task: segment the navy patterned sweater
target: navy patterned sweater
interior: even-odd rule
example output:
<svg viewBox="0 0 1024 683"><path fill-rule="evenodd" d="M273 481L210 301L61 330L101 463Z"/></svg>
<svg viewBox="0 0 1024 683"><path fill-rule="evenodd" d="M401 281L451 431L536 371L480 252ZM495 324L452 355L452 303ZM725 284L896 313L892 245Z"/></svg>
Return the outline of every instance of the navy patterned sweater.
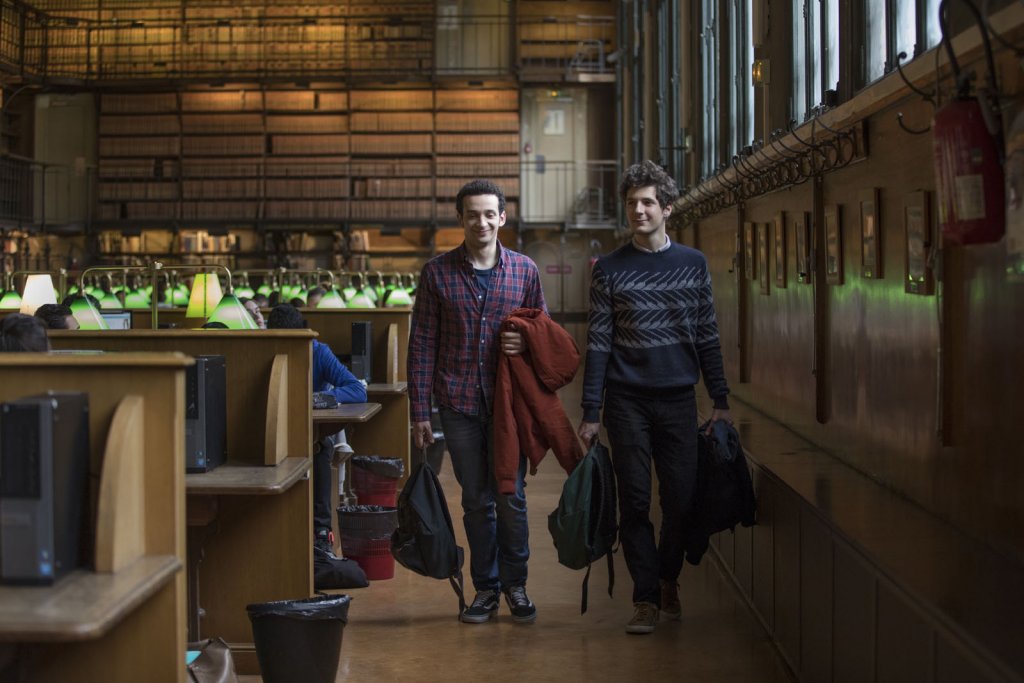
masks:
<svg viewBox="0 0 1024 683"><path fill-rule="evenodd" d="M594 265L591 284L589 326L582 403L585 421L597 423L605 390L645 398L670 398L692 388L703 374L704 382L716 408L728 409L727 396L729 392L725 377L712 295L711 280L705 257L700 251L675 243L662 251L653 253L641 251L629 243L601 259Z"/></svg>

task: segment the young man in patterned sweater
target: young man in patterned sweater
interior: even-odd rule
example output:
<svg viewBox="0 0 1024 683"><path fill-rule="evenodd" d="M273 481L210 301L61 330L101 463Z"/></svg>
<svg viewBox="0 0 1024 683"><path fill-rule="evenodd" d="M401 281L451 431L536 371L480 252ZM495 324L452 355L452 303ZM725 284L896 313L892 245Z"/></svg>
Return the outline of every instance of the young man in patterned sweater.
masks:
<svg viewBox="0 0 1024 683"><path fill-rule="evenodd" d="M598 435L600 408L610 443L618 487L621 544L633 582L634 615L625 628L628 634L652 633L659 616L678 620L681 614L677 580L683 564L683 527L694 489L697 467L697 418L694 386L702 376L714 406L711 421L731 421L709 271L703 253L669 240L665 224L678 194L674 180L656 164L648 160L626 169L620 189L632 235L631 241L594 264L590 293L591 303L579 437L588 445ZM658 476L662 516L660 539L656 545L650 517L652 460Z"/></svg>

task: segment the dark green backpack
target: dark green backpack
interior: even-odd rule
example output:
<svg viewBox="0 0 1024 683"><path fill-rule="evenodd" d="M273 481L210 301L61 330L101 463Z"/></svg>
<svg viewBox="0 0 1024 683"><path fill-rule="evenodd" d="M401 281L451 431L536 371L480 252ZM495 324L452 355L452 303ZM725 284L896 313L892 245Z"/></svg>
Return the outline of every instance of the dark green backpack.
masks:
<svg viewBox="0 0 1024 683"><path fill-rule="evenodd" d="M570 569L588 569L582 585L581 614L587 611L588 587L591 564L603 556L607 556L609 577L608 594L612 596L614 583L613 556L618 533L615 477L608 449L595 440L585 456L577 465L564 484L558 508L549 514L548 527L556 547L559 562Z"/></svg>

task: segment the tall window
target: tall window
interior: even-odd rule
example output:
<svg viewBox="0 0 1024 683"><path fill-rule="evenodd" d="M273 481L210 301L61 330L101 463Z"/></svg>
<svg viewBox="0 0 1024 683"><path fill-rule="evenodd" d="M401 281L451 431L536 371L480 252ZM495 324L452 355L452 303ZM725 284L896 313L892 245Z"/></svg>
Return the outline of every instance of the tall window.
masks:
<svg viewBox="0 0 1024 683"><path fill-rule="evenodd" d="M793 0L793 25L792 29L793 43L792 118L799 123L803 121L808 110L807 95L807 73L808 69L807 46L805 24L807 13L808 0Z"/></svg>
<svg viewBox="0 0 1024 683"><path fill-rule="evenodd" d="M927 49L936 46L941 40L938 21L938 8L941 0L866 0L862 30L863 64L863 80L866 85L895 69L899 53L906 53L908 61L921 54Z"/></svg>
<svg viewBox="0 0 1024 683"><path fill-rule="evenodd" d="M838 90L840 52L839 35L839 0L793 0L793 96L792 117L799 123L807 118L812 109L823 103L825 90Z"/></svg>
<svg viewBox="0 0 1024 683"><path fill-rule="evenodd" d="M731 88L729 100L729 126L728 153L729 159L754 139L753 87L751 73L753 49L753 39L751 19L752 0L729 0L728 11L730 44L729 49L729 81Z"/></svg>
<svg viewBox="0 0 1024 683"><path fill-rule="evenodd" d="M701 83L703 107L702 127L702 147L703 153L701 165L703 176L712 175L719 163L720 152L719 141L720 134L718 109L720 76L719 71L718 21L717 0L702 0L701 61L702 76Z"/></svg>

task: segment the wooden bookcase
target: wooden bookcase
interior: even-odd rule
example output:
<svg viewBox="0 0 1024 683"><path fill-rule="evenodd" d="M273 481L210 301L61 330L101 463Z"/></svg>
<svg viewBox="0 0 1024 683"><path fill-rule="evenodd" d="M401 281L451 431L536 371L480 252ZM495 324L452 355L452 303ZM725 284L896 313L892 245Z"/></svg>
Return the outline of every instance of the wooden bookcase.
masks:
<svg viewBox="0 0 1024 683"><path fill-rule="evenodd" d="M519 90L510 87L369 89L320 86L307 88L234 86L150 93L106 92L100 95L97 226L105 229L266 227L291 230L358 229L370 238L354 253L417 256L430 252L429 240L402 233L456 222L452 203L459 188L471 178L491 178L506 191L508 217L516 218L519 192Z"/></svg>

